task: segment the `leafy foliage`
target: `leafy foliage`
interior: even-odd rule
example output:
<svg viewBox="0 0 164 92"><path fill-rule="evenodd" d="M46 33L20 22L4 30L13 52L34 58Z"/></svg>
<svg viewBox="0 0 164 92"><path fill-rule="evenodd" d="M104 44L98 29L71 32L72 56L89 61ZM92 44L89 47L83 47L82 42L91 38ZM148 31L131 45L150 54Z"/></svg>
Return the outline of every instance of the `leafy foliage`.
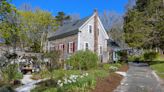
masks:
<svg viewBox="0 0 164 92"><path fill-rule="evenodd" d="M52 74L53 70L59 68L60 68L59 61L60 55L60 51L53 51L51 52L45 53L44 57L49 59L49 61L47 65L46 64L47 69L50 73L51 75L51 79L53 75Z"/></svg>
<svg viewBox="0 0 164 92"><path fill-rule="evenodd" d="M58 15L56 16L55 17L59 25L62 26L65 20L68 20L72 18L70 16L66 16L64 12L58 12Z"/></svg>
<svg viewBox="0 0 164 92"><path fill-rule="evenodd" d="M13 88L9 86L2 86L4 87L0 87L0 92L15 92Z"/></svg>
<svg viewBox="0 0 164 92"><path fill-rule="evenodd" d="M156 52L151 52L153 51L149 52L145 52L143 56L145 57L143 58L147 61L151 61L154 60L158 57L158 53Z"/></svg>
<svg viewBox="0 0 164 92"><path fill-rule="evenodd" d="M2 74L1 72L3 79L4 80L6 81L9 82L13 80L22 78L22 74L18 72L18 66L15 64L11 64L1 70Z"/></svg>
<svg viewBox="0 0 164 92"><path fill-rule="evenodd" d="M125 20L124 23L125 39L129 46L136 48L142 48L140 47L149 48L153 48L158 47L163 48L163 35L164 37L163 30L163 26L160 24L163 24L164 20L164 5L162 0L137 0L136 2L136 6L132 9L128 10L124 19Z"/></svg>
<svg viewBox="0 0 164 92"><path fill-rule="evenodd" d="M80 69L84 70L93 69L97 68L98 64L98 56L94 53L90 51L79 51L73 55L67 60L68 64L72 66L74 70L75 69Z"/></svg>
<svg viewBox="0 0 164 92"><path fill-rule="evenodd" d="M33 47L32 48L34 52L38 52L42 51L42 50L44 46L44 42L46 42L47 38L48 32L55 31L57 27L56 21L55 20L51 13L49 13L49 12L38 9L37 9L33 11L19 11L20 16L21 20L22 28L23 31L21 35L23 39L21 39L22 43L23 43L27 46ZM26 43L23 41L26 40Z"/></svg>

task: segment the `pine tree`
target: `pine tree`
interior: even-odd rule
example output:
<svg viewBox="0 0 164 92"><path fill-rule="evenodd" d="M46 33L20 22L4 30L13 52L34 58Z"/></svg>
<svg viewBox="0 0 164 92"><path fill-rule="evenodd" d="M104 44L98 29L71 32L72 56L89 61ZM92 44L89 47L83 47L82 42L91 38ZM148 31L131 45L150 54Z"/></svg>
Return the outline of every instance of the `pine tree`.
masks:
<svg viewBox="0 0 164 92"><path fill-rule="evenodd" d="M154 48L156 47L163 48L164 42L164 30L163 26L164 22L164 5L163 0L137 0L136 2L136 6L132 9L128 11L124 19L125 19L124 23L125 39L129 46L137 48Z"/></svg>

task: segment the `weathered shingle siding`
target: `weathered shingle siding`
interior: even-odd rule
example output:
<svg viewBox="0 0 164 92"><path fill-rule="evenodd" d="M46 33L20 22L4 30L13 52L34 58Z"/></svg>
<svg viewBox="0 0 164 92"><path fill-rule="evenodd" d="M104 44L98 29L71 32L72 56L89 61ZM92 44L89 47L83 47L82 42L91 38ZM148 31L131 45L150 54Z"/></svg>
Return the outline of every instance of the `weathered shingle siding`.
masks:
<svg viewBox="0 0 164 92"><path fill-rule="evenodd" d="M84 25L80 31L82 32L79 32L79 36L80 34L79 38L80 42L79 40L80 44L80 46L79 50L84 50L84 46L86 42L89 43L89 50L94 51L94 33L93 29L92 30L92 33L90 33L88 29L88 25L92 25L92 28L94 27L93 26L94 21L92 18L85 26Z"/></svg>
<svg viewBox="0 0 164 92"><path fill-rule="evenodd" d="M69 42L75 42L75 51L77 51L77 47L78 43L77 41L78 37L77 33L76 35L69 36L64 38L58 39L51 41L49 41L49 48L54 48L52 47L59 46L59 44L64 44L64 52L62 53L63 59L69 58L68 57L72 54L68 53L68 46ZM54 49L51 49L51 51L52 50ZM49 49L49 50L50 50L50 49Z"/></svg>
<svg viewBox="0 0 164 92"><path fill-rule="evenodd" d="M103 62L108 62L109 58L109 53L107 49L107 40L105 36L104 35L102 25L101 27L100 22L98 22L99 33L98 37L99 41L98 42L99 46L102 46L103 48L103 54L102 52L103 56ZM98 51L100 51L100 47L98 47ZM100 53L99 52L99 54L100 54Z"/></svg>
<svg viewBox="0 0 164 92"><path fill-rule="evenodd" d="M89 50L93 51L94 53L94 18L91 18L89 22L88 20L88 24L87 22L86 25L84 25L80 31L81 31L79 34L79 39L78 37L79 42L78 40L80 47L79 45L79 50L84 50L84 46L86 42L89 43ZM98 22L99 33L98 31L99 35L98 36L98 52L97 52L99 56L100 54L100 46L102 46L103 50L102 57L103 55L103 62L107 62L108 61L108 57L107 44L107 40L104 35L102 25L101 27L100 22ZM93 27L92 33L89 32L88 27L90 25L92 25L92 29Z"/></svg>

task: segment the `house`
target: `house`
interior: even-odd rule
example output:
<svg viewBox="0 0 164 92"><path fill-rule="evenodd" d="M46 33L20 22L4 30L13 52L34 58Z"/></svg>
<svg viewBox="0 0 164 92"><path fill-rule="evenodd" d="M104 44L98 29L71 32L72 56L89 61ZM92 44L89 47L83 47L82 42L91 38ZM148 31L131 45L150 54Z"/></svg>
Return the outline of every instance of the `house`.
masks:
<svg viewBox="0 0 164 92"><path fill-rule="evenodd" d="M47 49L48 51L59 50L63 53L62 54L64 60L68 58L69 58L70 54L71 55L77 51L82 50L89 50L95 52L99 56L100 62L102 62L104 63L108 61L108 55L107 45L107 41L109 38L103 25L98 15L98 13L96 9L93 14L90 16L77 21L62 25L53 35L48 38L48 45Z"/></svg>

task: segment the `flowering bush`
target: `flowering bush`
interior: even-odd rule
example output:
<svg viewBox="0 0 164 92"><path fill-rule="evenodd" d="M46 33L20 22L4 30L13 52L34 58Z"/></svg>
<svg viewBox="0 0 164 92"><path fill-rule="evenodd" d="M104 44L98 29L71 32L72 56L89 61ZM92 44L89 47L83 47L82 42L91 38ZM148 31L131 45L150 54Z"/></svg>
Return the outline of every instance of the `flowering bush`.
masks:
<svg viewBox="0 0 164 92"><path fill-rule="evenodd" d="M61 92L76 92L80 91L81 92L85 92L95 87L96 81L95 82L95 77L91 75L90 75L87 73L80 75L70 75L69 77L65 77L61 79L63 80L58 80L57 84L58 86L58 91Z"/></svg>
<svg viewBox="0 0 164 92"><path fill-rule="evenodd" d="M114 66L110 66L109 69L111 71L117 71L118 69L118 67Z"/></svg>
<svg viewBox="0 0 164 92"><path fill-rule="evenodd" d="M71 75L67 78L68 77L64 77L62 80L58 80L57 84L58 84L59 87L64 87L62 86L70 84L75 83L80 79L88 76L88 73L84 73L86 74L78 75Z"/></svg>

